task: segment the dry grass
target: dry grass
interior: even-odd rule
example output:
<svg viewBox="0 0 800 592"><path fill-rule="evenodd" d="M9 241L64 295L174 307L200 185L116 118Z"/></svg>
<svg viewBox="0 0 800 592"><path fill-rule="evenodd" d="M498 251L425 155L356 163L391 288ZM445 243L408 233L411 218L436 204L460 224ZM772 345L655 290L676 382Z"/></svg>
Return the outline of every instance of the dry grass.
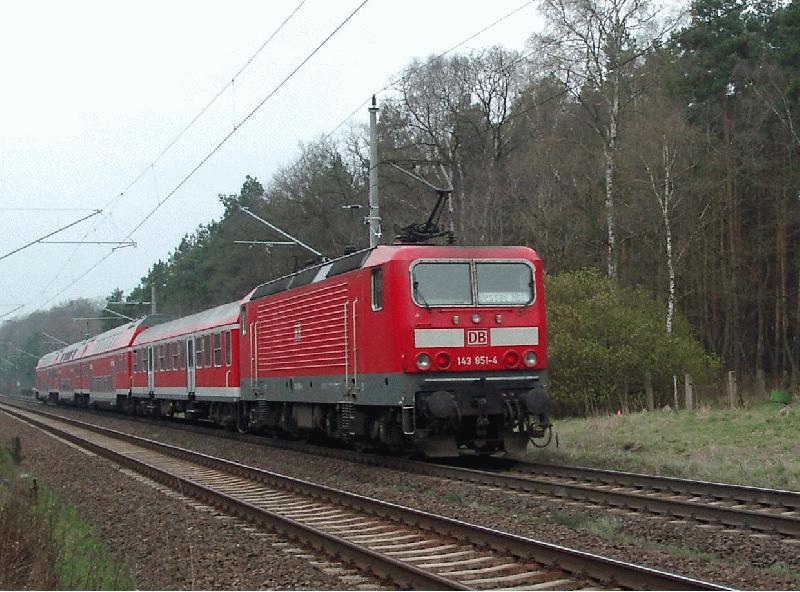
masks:
<svg viewBox="0 0 800 592"><path fill-rule="evenodd" d="M0 590L67 590L133 589L133 582L124 566L115 559L90 525L83 521L73 507L60 501L52 492L39 486L13 463L8 449L0 448Z"/></svg>
<svg viewBox="0 0 800 592"><path fill-rule="evenodd" d="M705 407L695 411L658 411L579 419L556 420L555 424L559 445L545 450L529 450L528 459L561 464L574 464L762 486L800 490L800 406L777 408L765 403L748 409L712 409Z"/></svg>
<svg viewBox="0 0 800 592"><path fill-rule="evenodd" d="M37 506L38 501L27 484L20 480L13 479L3 490L0 499L0 589L10 590L17 589L57 589L59 585L59 547L56 541L56 522L54 513L38 511Z"/></svg>

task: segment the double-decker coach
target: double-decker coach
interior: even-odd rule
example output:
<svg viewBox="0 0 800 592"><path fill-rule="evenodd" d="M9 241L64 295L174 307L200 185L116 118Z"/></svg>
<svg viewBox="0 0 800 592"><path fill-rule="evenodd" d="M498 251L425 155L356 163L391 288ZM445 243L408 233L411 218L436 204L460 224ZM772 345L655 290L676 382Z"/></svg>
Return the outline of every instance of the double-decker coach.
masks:
<svg viewBox="0 0 800 592"><path fill-rule="evenodd" d="M130 357L130 346L136 336L147 327L162 320L157 316L149 316L115 328L80 342L45 355L39 361L36 368L35 391L37 398L55 402L69 402L80 406L97 405L115 405L118 397L128 396L131 388Z"/></svg>
<svg viewBox="0 0 800 592"><path fill-rule="evenodd" d="M141 407L151 414L166 415L182 412L193 418L209 418L222 423L235 423L236 406L240 398L239 377L239 300L185 317L155 325L141 332L131 345L132 355L132 385L127 405Z"/></svg>

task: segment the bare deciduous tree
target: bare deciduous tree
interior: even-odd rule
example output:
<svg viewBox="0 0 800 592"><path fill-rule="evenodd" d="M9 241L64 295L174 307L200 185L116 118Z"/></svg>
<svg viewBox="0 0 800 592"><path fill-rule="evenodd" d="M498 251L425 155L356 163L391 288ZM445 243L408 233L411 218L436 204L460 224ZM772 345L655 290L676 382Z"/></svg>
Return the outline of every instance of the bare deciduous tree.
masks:
<svg viewBox="0 0 800 592"><path fill-rule="evenodd" d="M602 140L605 165L605 216L607 239L607 271L609 277L616 277L618 264L615 210L618 142L621 117L639 92L639 86L635 73L640 48L659 42L666 33L674 27L676 18L664 18L658 5L650 0L542 0L541 9L548 22L548 33L535 40L541 48L552 75L561 81L564 87L583 108L590 126Z"/></svg>

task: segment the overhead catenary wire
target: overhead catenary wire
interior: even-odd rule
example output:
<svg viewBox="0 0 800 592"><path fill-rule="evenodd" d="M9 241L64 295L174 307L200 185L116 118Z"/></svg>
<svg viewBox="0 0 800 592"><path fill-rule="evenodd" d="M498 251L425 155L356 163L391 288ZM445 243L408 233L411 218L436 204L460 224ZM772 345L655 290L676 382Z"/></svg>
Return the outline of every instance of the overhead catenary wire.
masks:
<svg viewBox="0 0 800 592"><path fill-rule="evenodd" d="M168 200L239 130L250 118L290 80L294 77L294 75L326 45L332 37L348 23L370 0L363 0L319 45L318 45L286 76L225 136L165 197L160 200L126 236L124 240L128 239L148 221L158 210Z"/></svg>
<svg viewBox="0 0 800 592"><path fill-rule="evenodd" d="M109 207L112 212L117 202L142 179L161 159L195 124L225 92L234 82L250 65L270 43L285 27L289 21L293 18L306 2L308 0L301 0L289 14L272 32L267 38L226 83L159 153L145 168L124 187L120 193L113 196L102 205L101 210L106 211ZM69 256L50 281L38 295L44 295L55 283L74 258L80 247L79 245L74 248ZM84 240L94 228L94 224L85 233L82 240Z"/></svg>
<svg viewBox="0 0 800 592"><path fill-rule="evenodd" d="M370 0L364 0L325 40L260 103L238 124L234 123L234 128L174 189L161 200L156 205L134 229L125 236L124 240L129 239L175 192L179 190L214 153L276 92L335 34ZM151 165L142 170L115 199L120 198L137 183L147 172L211 106L246 68L299 10L306 0L302 0L298 5L233 77L168 145L156 158ZM452 52L531 5L536 0L528 0L518 7L502 16L434 57L429 62L438 59ZM88 270L41 305L45 306L56 299L104 262L112 253L108 253ZM366 100L325 137L330 137L370 100ZM48 286L41 293L46 292L72 260L79 246L76 248ZM398 81L392 82L377 92L382 92L401 82L402 78ZM113 202L112 199L103 209Z"/></svg>
<svg viewBox="0 0 800 592"><path fill-rule="evenodd" d="M92 212L97 211L93 208L84 208L62 207L0 207L0 211L23 211L46 212L63 212L70 211L81 212L79 211L88 212Z"/></svg>
<svg viewBox="0 0 800 592"><path fill-rule="evenodd" d="M322 41L286 76L227 134L219 142L213 149L200 160L198 164L137 223L125 236L122 241L127 240L147 222L160 208L167 201L220 149L247 122L309 61L359 12L370 0L362 0ZM112 255L113 251L106 254L98 261L73 281L44 302L41 306L45 306L60 296L97 268Z"/></svg>
<svg viewBox="0 0 800 592"><path fill-rule="evenodd" d="M2 260L13 255L38 243L40 243L44 240L78 224L101 213L99 209L90 214L50 232L30 242L0 256L0 260Z"/></svg>
<svg viewBox="0 0 800 592"><path fill-rule="evenodd" d="M468 43L482 34L508 19L534 3L537 0L529 0L487 25L451 47L430 58L415 68L405 74L397 81L390 82L380 89L372 93L361 103L331 131L323 137L326 141L334 134L354 116L368 104L372 97L381 93L401 83L423 67L429 65Z"/></svg>
<svg viewBox="0 0 800 592"><path fill-rule="evenodd" d="M194 169L137 224L125 237L127 239L147 222L151 216L205 164L238 129L245 122L282 86L340 29L370 0L364 0L290 75L245 117ZM425 62L430 63L448 54L476 37L483 32L533 3L531 0L477 32L458 44ZM41 305L45 306L60 296L92 272L110 257L113 250L104 256L64 288ZM699 23L678 33L672 39L679 39L686 35L699 29L710 25L734 12L739 7L733 6L727 10L720 13L708 21ZM546 103L569 93L570 89L566 88L519 112L513 113L509 118L515 118ZM649 52L663 47L667 41L659 41L652 44L617 65L618 68L644 56ZM370 100L369 97L355 110L324 138L329 138ZM377 92L382 92L401 82L402 78L400 80L390 83ZM420 68L426 64L420 64Z"/></svg>

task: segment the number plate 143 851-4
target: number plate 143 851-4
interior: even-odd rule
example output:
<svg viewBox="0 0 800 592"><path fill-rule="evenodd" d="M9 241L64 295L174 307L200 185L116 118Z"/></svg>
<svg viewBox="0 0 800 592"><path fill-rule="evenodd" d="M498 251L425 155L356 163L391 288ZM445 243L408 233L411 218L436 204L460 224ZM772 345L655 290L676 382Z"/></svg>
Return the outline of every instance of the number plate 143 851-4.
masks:
<svg viewBox="0 0 800 592"><path fill-rule="evenodd" d="M458 366L468 367L489 366L498 365L498 359L496 355L479 355L470 355L462 356L460 355L456 357L456 362Z"/></svg>

